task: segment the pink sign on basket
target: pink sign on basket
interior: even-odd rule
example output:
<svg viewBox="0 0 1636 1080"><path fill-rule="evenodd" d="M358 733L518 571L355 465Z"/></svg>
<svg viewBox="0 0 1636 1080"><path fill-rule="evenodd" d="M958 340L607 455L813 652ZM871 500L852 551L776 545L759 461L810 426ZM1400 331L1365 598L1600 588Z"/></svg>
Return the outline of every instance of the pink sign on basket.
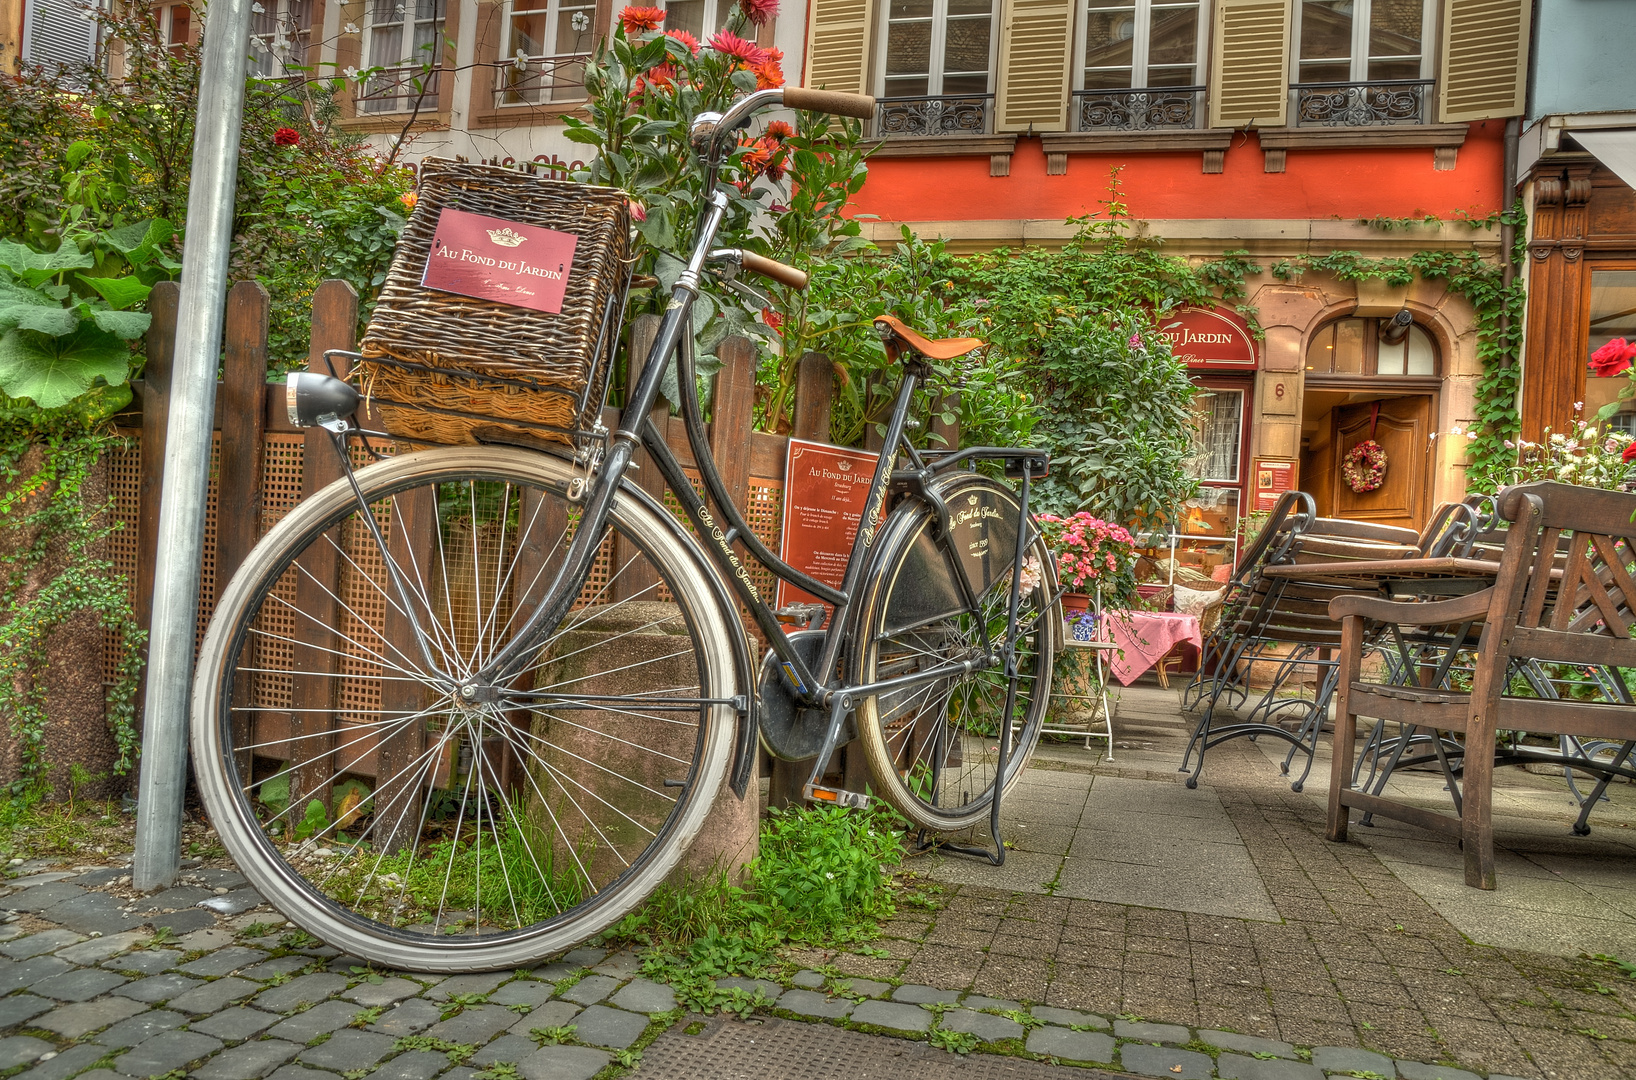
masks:
<svg viewBox="0 0 1636 1080"><path fill-rule="evenodd" d="M561 311L578 238L572 234L448 208L440 212L421 285L429 288L555 314Z"/></svg>

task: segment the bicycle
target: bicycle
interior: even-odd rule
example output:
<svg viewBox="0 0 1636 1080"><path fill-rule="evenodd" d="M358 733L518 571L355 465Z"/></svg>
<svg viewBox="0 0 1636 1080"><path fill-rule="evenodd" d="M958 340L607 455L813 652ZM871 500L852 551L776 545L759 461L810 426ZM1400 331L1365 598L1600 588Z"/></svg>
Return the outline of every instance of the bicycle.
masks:
<svg viewBox="0 0 1636 1080"><path fill-rule="evenodd" d="M649 415L665 364L674 357L682 388L697 387L688 318L707 264L805 286L802 272L747 251L712 248L727 202L719 191L702 212L696 240L620 425L575 454L569 447L488 444L408 452L353 469L360 391L341 379L304 372L288 381L291 420L328 429L345 476L306 499L269 531L226 587L203 641L195 686L193 752L204 803L223 843L258 891L298 925L346 953L395 968L442 971L525 966L610 928L666 879L699 830L728 772L735 795L745 798L759 742L781 758L814 761L804 794L817 802L860 807L868 796L823 785L823 771L837 745L860 738L876 792L915 825L945 834L989 820L999 862L998 801L1024 770L1043 723L1062 626L1054 561L1028 516L1029 486L1049 464L1040 449L917 450L909 436L913 398L934 360L953 359L982 343L973 339L928 340L889 316L876 321L886 352L903 369L862 521L839 589L792 568L762 544L726 493L709 451L697 393L683 392L682 417L708 500L696 492ZM794 89L759 91L693 121L690 136L712 190L735 135L762 108L779 105L868 118L873 98ZM825 605L769 606L733 545ZM623 478L640 444L693 528ZM738 613L741 603L771 647L757 666Z"/></svg>

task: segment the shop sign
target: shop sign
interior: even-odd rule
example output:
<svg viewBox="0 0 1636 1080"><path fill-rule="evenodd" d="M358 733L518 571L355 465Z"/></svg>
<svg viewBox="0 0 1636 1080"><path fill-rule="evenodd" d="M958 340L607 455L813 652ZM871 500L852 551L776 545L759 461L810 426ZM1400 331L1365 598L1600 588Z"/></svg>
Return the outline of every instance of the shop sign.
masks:
<svg viewBox="0 0 1636 1080"><path fill-rule="evenodd" d="M1254 369L1257 365L1257 351L1247 323L1235 312L1221 307L1205 308L1181 308L1160 324L1159 330L1171 342L1173 354L1192 368L1215 369Z"/></svg>
<svg viewBox="0 0 1636 1080"><path fill-rule="evenodd" d="M781 540L781 558L791 566L837 589L841 587L857 530L862 519L878 454L794 438L789 439ZM814 602L817 598L780 580L778 587L778 605L783 606L793 602Z"/></svg>
<svg viewBox="0 0 1636 1080"><path fill-rule="evenodd" d="M1296 462L1264 459L1256 459L1254 470L1253 510L1257 512L1271 511L1281 495L1294 487Z"/></svg>

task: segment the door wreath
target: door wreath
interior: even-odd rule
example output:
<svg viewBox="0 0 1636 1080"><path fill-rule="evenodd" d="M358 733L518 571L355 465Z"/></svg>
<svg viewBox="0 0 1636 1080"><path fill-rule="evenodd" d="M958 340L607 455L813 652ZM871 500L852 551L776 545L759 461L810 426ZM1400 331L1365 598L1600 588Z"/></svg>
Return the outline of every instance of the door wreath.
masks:
<svg viewBox="0 0 1636 1080"><path fill-rule="evenodd" d="M1387 459L1384 449L1372 438L1355 445L1345 456L1342 467L1343 478L1354 493L1365 493L1382 487L1387 466Z"/></svg>

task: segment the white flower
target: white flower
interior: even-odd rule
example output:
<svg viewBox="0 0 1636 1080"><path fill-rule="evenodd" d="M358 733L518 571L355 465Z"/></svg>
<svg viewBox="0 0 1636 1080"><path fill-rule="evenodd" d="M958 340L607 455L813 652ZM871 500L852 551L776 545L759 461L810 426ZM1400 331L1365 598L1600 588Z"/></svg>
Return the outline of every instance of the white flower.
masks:
<svg viewBox="0 0 1636 1080"><path fill-rule="evenodd" d="M527 67L527 56L524 50L519 47L513 59L513 65L516 70L521 71L525 71Z"/></svg>
<svg viewBox="0 0 1636 1080"><path fill-rule="evenodd" d="M349 22L344 27L344 33L351 35L355 35L361 32L359 27L355 23Z"/></svg>
<svg viewBox="0 0 1636 1080"><path fill-rule="evenodd" d="M258 14L265 13L265 8L261 3L257 2L252 4L251 11Z"/></svg>
<svg viewBox="0 0 1636 1080"><path fill-rule="evenodd" d="M576 12L571 16L570 22L571 28L577 32L583 32L589 29L591 21L589 17L584 11Z"/></svg>
<svg viewBox="0 0 1636 1080"><path fill-rule="evenodd" d="M1549 439L1550 443L1555 446L1562 446L1566 444L1566 436L1560 433L1552 433Z"/></svg>
<svg viewBox="0 0 1636 1080"><path fill-rule="evenodd" d="M1504 447L1508 449L1516 449L1517 444L1508 439L1503 442Z"/></svg>
<svg viewBox="0 0 1636 1080"><path fill-rule="evenodd" d="M350 66L343 70L343 75L349 80L356 81L359 73L357 66Z"/></svg>
<svg viewBox="0 0 1636 1080"><path fill-rule="evenodd" d="M1459 436L1464 434L1461 428L1457 425L1451 428L1451 435Z"/></svg>
<svg viewBox="0 0 1636 1080"><path fill-rule="evenodd" d="M833 880L834 876L833 872L826 872L826 879Z"/></svg>
<svg viewBox="0 0 1636 1080"><path fill-rule="evenodd" d="M1575 402L1573 408L1576 413L1582 410L1584 406L1584 402Z"/></svg>

